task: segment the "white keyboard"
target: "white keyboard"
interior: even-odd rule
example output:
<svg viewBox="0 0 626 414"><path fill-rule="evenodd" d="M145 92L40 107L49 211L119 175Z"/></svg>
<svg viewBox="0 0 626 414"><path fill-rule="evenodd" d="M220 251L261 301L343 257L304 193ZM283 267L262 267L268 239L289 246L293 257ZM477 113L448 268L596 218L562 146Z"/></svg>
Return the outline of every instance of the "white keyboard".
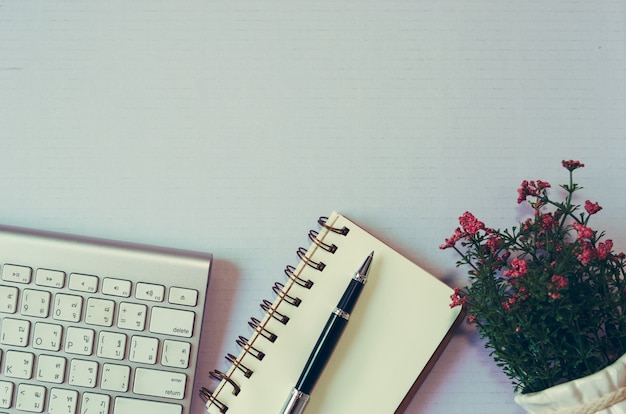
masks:
<svg viewBox="0 0 626 414"><path fill-rule="evenodd" d="M212 256L207 254L123 243L0 226L0 413L18 413L27 412L61 414L186 414L190 412L201 327Z"/></svg>

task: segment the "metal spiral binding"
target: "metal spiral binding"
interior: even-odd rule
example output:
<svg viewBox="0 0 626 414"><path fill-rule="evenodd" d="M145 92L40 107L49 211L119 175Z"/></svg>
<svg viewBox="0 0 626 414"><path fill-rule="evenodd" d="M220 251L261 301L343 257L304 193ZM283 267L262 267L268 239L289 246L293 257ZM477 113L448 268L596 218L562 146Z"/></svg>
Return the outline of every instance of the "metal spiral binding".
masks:
<svg viewBox="0 0 626 414"><path fill-rule="evenodd" d="M269 300L263 300L260 306L266 314L284 324L288 323L289 317L276 309L284 302L294 307L298 307L302 301L299 297L289 295L289 288L295 284L310 290L314 285L313 281L301 277L295 266L287 265L283 271L289 280L288 286L280 282L275 282L272 289L279 299L278 304L274 306ZM225 358L230 362L232 367L241 371L246 379L252 376L254 371L243 364L242 360L245 355L250 355L259 360L265 358L265 353L254 346L256 340L262 337L270 342L274 342L278 336L267 329L265 323L253 316L248 323L255 333L251 340L240 335L236 340L237 345L242 348L243 353L239 358L229 353ZM202 387L199 393L205 402L210 402L218 408L221 414L227 412L228 406L223 403L209 389ZM296 253L301 262L318 271L323 271L326 266L322 261L315 261L306 255L307 249L300 247ZM336 245L322 242L318 237L319 231L311 230L308 235L309 239L318 247L327 252L333 254L339 249ZM241 390L240 386L227 374L217 370L213 370L208 375L219 380L224 380L232 386L232 395L237 395ZM320 217L317 222L321 227L331 232L345 236L349 231L348 227L336 228L327 224L328 217Z"/></svg>
<svg viewBox="0 0 626 414"><path fill-rule="evenodd" d="M244 365L243 365L241 361L236 358L235 356L230 353L226 354L226 359L235 367L243 372L245 377L248 378L252 375L253 371Z"/></svg>
<svg viewBox="0 0 626 414"><path fill-rule="evenodd" d="M323 249L331 253L333 253L337 250L337 246L334 244L328 244L321 241L316 237L319 235L319 232L315 230L310 230L308 236L311 241Z"/></svg>
<svg viewBox="0 0 626 414"><path fill-rule="evenodd" d="M278 296L284 301L290 304L295 307L298 307L302 301L299 297L295 297L291 296L284 292L285 285L279 282L275 282L272 288L273 292Z"/></svg>
<svg viewBox="0 0 626 414"><path fill-rule="evenodd" d="M272 306L272 302L268 300L263 300L260 306L266 313L277 320L284 325L289 321L289 317L279 312Z"/></svg>
<svg viewBox="0 0 626 414"><path fill-rule="evenodd" d="M216 379L221 380L225 380L230 383L233 388L233 395L237 395L240 393L241 389L228 375L216 369L215 369L209 373L210 376Z"/></svg>
<svg viewBox="0 0 626 414"><path fill-rule="evenodd" d="M199 392L200 396L205 402L209 402L210 401L213 405L217 406L221 414L222 413L226 413L228 409L228 407L215 397L210 390L204 387L202 387Z"/></svg>
<svg viewBox="0 0 626 414"><path fill-rule="evenodd" d="M257 319L256 317L252 317L248 323L249 326L253 329L259 334L271 342L275 342L278 336L265 328L265 324L263 324L261 320Z"/></svg>
<svg viewBox="0 0 626 414"><path fill-rule="evenodd" d="M310 258L306 256L307 250L306 248L302 247L300 247L297 251L297 255L300 259L302 261L309 266L317 270L322 271L325 267L326 265L322 262L316 262L314 261Z"/></svg>
<svg viewBox="0 0 626 414"><path fill-rule="evenodd" d="M309 280L305 280L299 277L295 272L296 268L293 266L289 265L288 264L284 270L285 275L291 280L297 284L308 289L310 289L313 285L313 281Z"/></svg>
<svg viewBox="0 0 626 414"><path fill-rule="evenodd" d="M349 228L345 227L341 228L341 229L333 227L327 224L328 218L329 217L322 216L317 221L320 226L332 232L343 235L347 235L349 231Z"/></svg>
<svg viewBox="0 0 626 414"><path fill-rule="evenodd" d="M246 353L255 357L256 359L261 360L262 360L266 354L251 345L248 339L240 335L236 341L236 342Z"/></svg>

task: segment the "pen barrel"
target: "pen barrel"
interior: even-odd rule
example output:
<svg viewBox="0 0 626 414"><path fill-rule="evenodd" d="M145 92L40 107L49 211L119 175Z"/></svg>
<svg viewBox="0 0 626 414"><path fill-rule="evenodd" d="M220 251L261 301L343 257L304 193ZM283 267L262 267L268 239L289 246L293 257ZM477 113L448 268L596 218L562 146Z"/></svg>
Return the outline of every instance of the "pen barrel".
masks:
<svg viewBox="0 0 626 414"><path fill-rule="evenodd" d="M364 282L358 280L353 278L350 282L347 288L341 298L336 308L343 310L346 314L351 314L364 286Z"/></svg>
<svg viewBox="0 0 626 414"><path fill-rule="evenodd" d="M333 313L327 322L314 348L309 357L295 388L303 393L310 394L317 381L331 356L334 348L337 343L347 324L347 320L345 318Z"/></svg>

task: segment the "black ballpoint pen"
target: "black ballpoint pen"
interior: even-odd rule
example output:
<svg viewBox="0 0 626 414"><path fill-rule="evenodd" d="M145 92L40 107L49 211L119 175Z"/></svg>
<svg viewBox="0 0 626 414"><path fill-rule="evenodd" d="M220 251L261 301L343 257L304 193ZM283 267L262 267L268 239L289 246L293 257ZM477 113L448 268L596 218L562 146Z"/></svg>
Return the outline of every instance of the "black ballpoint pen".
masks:
<svg viewBox="0 0 626 414"><path fill-rule="evenodd" d="M311 392L322 372L342 334L358 298L367 280L367 276L373 259L373 251L350 281L336 308L331 314L296 384L282 410L280 414L298 414L302 413L310 397Z"/></svg>

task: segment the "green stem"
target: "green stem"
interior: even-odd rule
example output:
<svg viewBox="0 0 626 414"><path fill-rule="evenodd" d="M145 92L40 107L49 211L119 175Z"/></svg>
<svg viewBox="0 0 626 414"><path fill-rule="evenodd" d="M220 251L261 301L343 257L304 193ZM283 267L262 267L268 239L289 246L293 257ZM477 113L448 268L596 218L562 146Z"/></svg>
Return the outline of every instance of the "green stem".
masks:
<svg viewBox="0 0 626 414"><path fill-rule="evenodd" d="M475 270L478 271L478 269L468 258L465 260L466 264L467 264ZM465 258L465 254L455 246L453 246L454 250L462 257Z"/></svg>

